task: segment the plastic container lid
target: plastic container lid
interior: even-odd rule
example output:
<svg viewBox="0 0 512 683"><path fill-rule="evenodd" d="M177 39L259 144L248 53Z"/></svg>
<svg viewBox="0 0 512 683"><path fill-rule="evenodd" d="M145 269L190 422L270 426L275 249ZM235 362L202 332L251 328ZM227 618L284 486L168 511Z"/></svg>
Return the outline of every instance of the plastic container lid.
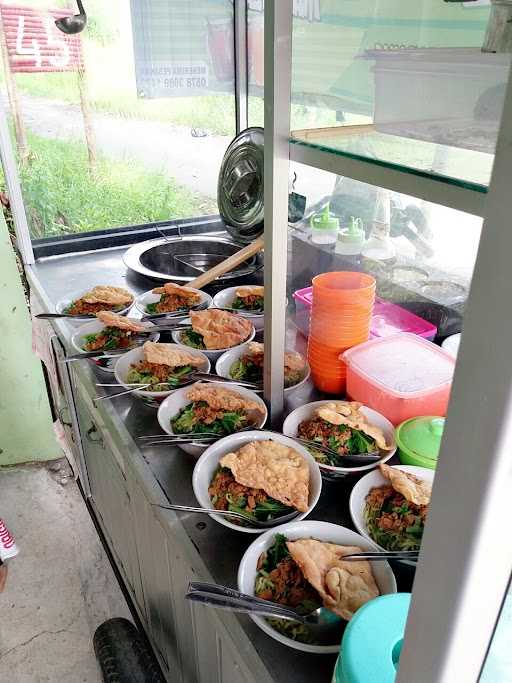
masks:
<svg viewBox="0 0 512 683"><path fill-rule="evenodd" d="M380 596L368 602L360 608L348 623L342 641L340 653L333 680L336 683L393 683L396 678L411 596L409 593L398 593Z"/></svg>
<svg viewBox="0 0 512 683"><path fill-rule="evenodd" d="M425 416L408 419L396 428L396 438L398 447L410 457L417 457L424 458L436 462L438 458L440 446L443 434L445 422L445 418L436 416Z"/></svg>
<svg viewBox="0 0 512 683"><path fill-rule="evenodd" d="M339 227L339 219L330 213L329 204L327 204L322 211L312 216L310 220L310 225L313 230L338 231Z"/></svg>
<svg viewBox="0 0 512 683"><path fill-rule="evenodd" d="M437 331L437 327L406 309L402 307L392 303L378 299L375 304L371 328L371 334L375 337L386 337L400 333L405 332L432 339L436 336Z"/></svg>
<svg viewBox="0 0 512 683"><path fill-rule="evenodd" d="M410 398L417 397L451 383L454 370L454 361L452 357L435 344L413 334L403 333L389 337L374 339L350 349L343 354L343 360L358 373L366 377L370 382L379 386L387 392L401 398Z"/></svg>

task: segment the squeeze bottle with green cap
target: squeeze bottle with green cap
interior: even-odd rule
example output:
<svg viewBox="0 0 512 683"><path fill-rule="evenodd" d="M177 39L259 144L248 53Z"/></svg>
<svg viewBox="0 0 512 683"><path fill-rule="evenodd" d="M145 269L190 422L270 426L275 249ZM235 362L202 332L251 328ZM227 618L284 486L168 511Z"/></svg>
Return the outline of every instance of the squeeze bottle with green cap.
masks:
<svg viewBox="0 0 512 683"><path fill-rule="evenodd" d="M311 237L313 243L320 244L335 244L336 242L339 229L339 219L330 213L329 204L327 204L322 211L312 216L310 220L310 225L312 230Z"/></svg>
<svg viewBox="0 0 512 683"><path fill-rule="evenodd" d="M340 232L338 233L335 252L342 255L353 256L360 254L365 243L365 233L363 228L361 219L352 216L348 227L340 230Z"/></svg>

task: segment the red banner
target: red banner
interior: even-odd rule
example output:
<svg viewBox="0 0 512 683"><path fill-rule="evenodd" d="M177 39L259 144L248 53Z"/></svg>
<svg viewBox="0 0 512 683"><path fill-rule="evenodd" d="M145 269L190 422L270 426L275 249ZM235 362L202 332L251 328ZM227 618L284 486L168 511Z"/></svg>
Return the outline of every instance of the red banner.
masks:
<svg viewBox="0 0 512 683"><path fill-rule="evenodd" d="M0 9L7 45L11 70L15 73L23 72L29 73L75 71L83 67L81 40L79 35L67 35L58 30L54 23L56 19L74 14L71 10L61 9L42 11L22 6L1 4Z"/></svg>

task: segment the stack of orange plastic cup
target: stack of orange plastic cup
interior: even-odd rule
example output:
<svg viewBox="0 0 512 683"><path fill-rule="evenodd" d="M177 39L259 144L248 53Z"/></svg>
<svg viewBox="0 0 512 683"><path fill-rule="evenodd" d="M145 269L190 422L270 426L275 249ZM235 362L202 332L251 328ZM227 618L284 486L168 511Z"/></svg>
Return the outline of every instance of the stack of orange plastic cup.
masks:
<svg viewBox="0 0 512 683"><path fill-rule="evenodd" d="M364 273L354 272L329 272L317 276L312 280L313 292L308 349L308 359L314 384L321 391L334 394L344 393L346 381L346 366L340 359L340 354L351 347L368 340L375 298L376 283L373 277Z"/></svg>

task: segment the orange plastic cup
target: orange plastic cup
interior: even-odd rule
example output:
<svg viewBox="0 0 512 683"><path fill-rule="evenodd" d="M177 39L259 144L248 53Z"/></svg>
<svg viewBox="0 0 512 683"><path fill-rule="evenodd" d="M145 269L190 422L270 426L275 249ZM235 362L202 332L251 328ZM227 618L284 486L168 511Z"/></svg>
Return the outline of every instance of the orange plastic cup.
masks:
<svg viewBox="0 0 512 683"><path fill-rule="evenodd" d="M344 395L346 388L346 378L345 376L337 378L324 376L325 374L316 372L312 369L311 375L314 385L320 391L329 394Z"/></svg>
<svg viewBox="0 0 512 683"><path fill-rule="evenodd" d="M327 323L320 323L312 321L310 329L310 336L316 340L324 340L326 346L333 348L350 347L368 340L370 332L370 324L359 326L361 327L353 327L349 329L337 329Z"/></svg>
<svg viewBox="0 0 512 683"><path fill-rule="evenodd" d="M362 320L365 320L373 314L373 303L368 303L367 305L351 307L347 306L326 306L322 304L314 304L312 308L312 313L313 317L323 318L327 318L334 321L339 321L341 322L345 320L356 323Z"/></svg>
<svg viewBox="0 0 512 683"><path fill-rule="evenodd" d="M375 297L376 281L372 276L365 273L346 271L323 273L313 278L312 282L313 288L313 308L316 303L342 304L345 303L351 305L373 303Z"/></svg>
<svg viewBox="0 0 512 683"><path fill-rule="evenodd" d="M310 330L310 336L314 339L323 344L332 348L339 348L344 347L348 348L368 339L370 332L370 325L361 326L357 328L352 328L347 330L341 329L335 330L327 324L312 323Z"/></svg>
<svg viewBox="0 0 512 683"><path fill-rule="evenodd" d="M346 351L348 347L326 347L320 344L316 344L314 341L310 341L307 352L308 358L313 362L326 364L331 363L338 363L344 351Z"/></svg>

